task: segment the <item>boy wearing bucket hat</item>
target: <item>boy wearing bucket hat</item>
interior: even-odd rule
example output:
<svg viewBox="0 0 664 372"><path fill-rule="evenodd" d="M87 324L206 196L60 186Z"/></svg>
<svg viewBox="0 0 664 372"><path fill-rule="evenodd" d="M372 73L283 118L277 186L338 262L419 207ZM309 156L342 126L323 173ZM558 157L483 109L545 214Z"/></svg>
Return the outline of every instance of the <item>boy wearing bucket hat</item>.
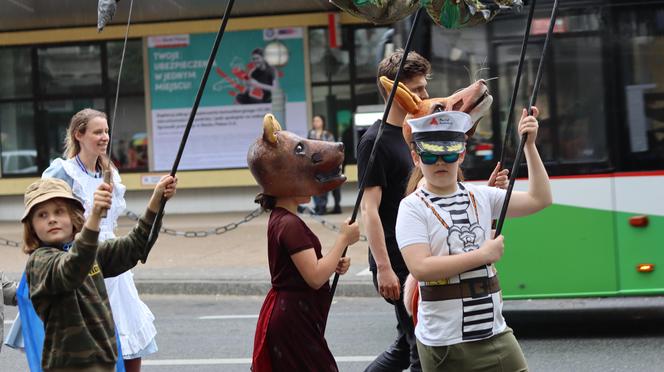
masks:
<svg viewBox="0 0 664 372"><path fill-rule="evenodd" d="M415 332L420 359L424 371L465 371L488 370L527 371L527 364L517 341L502 316L502 298L498 279L494 265L501 257L504 249L503 236L494 237L491 228L491 221L498 217L506 194L505 190L457 181L457 174L465 155L465 133L473 125L470 116L462 112L439 112L423 117L407 121L412 131L411 157L424 176L424 184L402 200L397 218L396 237L406 265L419 284L420 293ZM534 116L527 116L525 109L519 124L519 134L529 134L524 149L528 165L528 192L513 192L507 212L508 217L525 216L536 212L551 204L552 199L548 176L535 146L538 124L535 118L537 110L533 108Z"/></svg>
<svg viewBox="0 0 664 372"><path fill-rule="evenodd" d="M41 365L44 371L80 370L85 371L114 371L118 355L114 323L103 279L121 274L147 258L151 247L147 245L147 238L162 196L168 200L174 195L177 182L174 177L164 176L156 186L146 212L132 231L124 237L99 243L98 238L102 211L111 207L112 186L102 182L95 193L92 212L88 219L84 220L82 203L73 196L70 186L60 179L42 179L28 186L25 195L25 211L21 219L24 226L24 252L30 255L26 264L25 274L29 288L30 300L44 324L45 338Z"/></svg>

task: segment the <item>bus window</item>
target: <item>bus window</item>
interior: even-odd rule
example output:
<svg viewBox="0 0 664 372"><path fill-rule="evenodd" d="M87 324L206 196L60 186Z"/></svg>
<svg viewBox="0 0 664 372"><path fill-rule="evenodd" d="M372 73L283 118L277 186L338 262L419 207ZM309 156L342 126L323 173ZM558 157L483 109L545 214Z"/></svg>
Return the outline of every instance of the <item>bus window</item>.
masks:
<svg viewBox="0 0 664 372"><path fill-rule="evenodd" d="M620 65L622 78L624 117L621 138L625 157L624 170L661 170L664 159L664 71L661 67L661 63L664 59L664 9L660 8L654 11L636 11L619 13L618 32L621 36L618 45L620 49Z"/></svg>
<svg viewBox="0 0 664 372"><path fill-rule="evenodd" d="M602 64L602 44L599 36L578 37L557 39L552 49L555 63L556 91L556 109L557 117L556 122L551 125L557 129L556 143L558 151L557 158L561 163L577 163L602 162L606 160L608 156L606 130L605 95L600 87L605 86Z"/></svg>
<svg viewBox="0 0 664 372"><path fill-rule="evenodd" d="M540 112L539 118L540 126L537 142L539 152L551 175L578 175L588 173L602 173L610 169L607 130L607 112L606 108L607 84L605 80L602 36L597 26L600 15L596 8L585 14L582 10L571 11L567 14L561 14L543 66L544 70L537 97L536 105ZM508 135L505 151L506 166L511 166L520 138L517 132L517 126L522 110L530 101L543 48L544 36L539 28L531 36L523 68L523 73L511 124L513 129ZM521 41L515 38L499 39L494 40L496 75L508 77L497 82L496 100L493 109L498 113L495 117L500 118L502 130L495 137L501 140L505 132L507 110L513 87L513 78L517 72ZM535 24L548 23L546 18L537 18ZM495 28L501 29L499 22ZM586 24L581 20L590 20Z"/></svg>
<svg viewBox="0 0 664 372"><path fill-rule="evenodd" d="M486 24L462 30L449 30L438 27L432 27L431 44L431 54L432 78L429 82L427 89L430 97L446 97L465 87L479 79L494 79L489 82L490 88L498 75L492 75L488 67L487 34ZM463 163L464 175L469 179L475 179L488 178L490 171L496 163L498 154L494 151L492 115L489 111L479 123L474 136L469 140L465 159ZM495 97L494 92L490 92Z"/></svg>

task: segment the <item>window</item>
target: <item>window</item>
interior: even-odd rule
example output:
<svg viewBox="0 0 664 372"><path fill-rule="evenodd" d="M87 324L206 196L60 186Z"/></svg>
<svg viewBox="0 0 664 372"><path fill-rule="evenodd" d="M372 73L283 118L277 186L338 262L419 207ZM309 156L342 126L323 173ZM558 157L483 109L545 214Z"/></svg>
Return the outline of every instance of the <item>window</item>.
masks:
<svg viewBox="0 0 664 372"><path fill-rule="evenodd" d="M144 89L142 50L142 44L141 40L128 40L125 55L125 59L123 64L122 79L120 90L121 94L134 93L142 93ZM107 93L115 95L121 60L124 41L111 41L106 44L106 50L108 69L108 76Z"/></svg>
<svg viewBox="0 0 664 372"><path fill-rule="evenodd" d="M432 78L429 82L427 89L430 97L447 97L479 80L492 78L488 65L486 26L477 26L460 30L448 30L438 27L432 27L431 50ZM487 112L485 116L480 120L474 136L468 142L467 151L463 166L465 176L471 179L483 177L495 163L497 154L494 154L492 117L491 112ZM499 72L498 76L506 76Z"/></svg>
<svg viewBox="0 0 664 372"><path fill-rule="evenodd" d="M32 65L25 62L31 60L30 53L30 48L8 48L0 49L0 99L24 98L32 96Z"/></svg>
<svg viewBox="0 0 664 372"><path fill-rule="evenodd" d="M311 78L312 82L317 82L348 81L350 77L349 53L345 46L333 49L329 47L328 34L327 29L312 29L309 33L309 52L311 63ZM345 34L342 28L342 39Z"/></svg>
<svg viewBox="0 0 664 372"><path fill-rule="evenodd" d="M35 140L35 128L33 103L31 99L33 92L32 64L25 62L31 60L31 49L27 47L17 48L0 48L0 150L2 154L0 165L3 174L10 175L30 174L37 171L37 155Z"/></svg>
<svg viewBox="0 0 664 372"><path fill-rule="evenodd" d="M574 9L561 11L546 57L542 79L537 96L536 105L540 112L537 144L539 152L551 175L594 173L606 172L612 168L609 147L608 129L612 122L606 108L610 93L611 82L605 81L606 58L604 52L603 36L600 32L599 21L602 17L603 8L590 8L582 10ZM532 94L543 47L548 20L537 16L533 26L537 31L531 34L522 73L521 81L511 122L512 130L506 134L508 110L521 50L521 37L494 37L492 41L495 60L495 75L500 78L492 83L494 99L493 110L495 120L500 120L500 132L493 136L494 147L501 146L504 135L508 136L505 152L506 166L511 167L520 139L517 129L522 110L528 105ZM525 27L524 23L511 20L504 22L498 21L491 24L494 35L517 35L504 27ZM488 168L482 174L488 176ZM499 158L498 153L492 164Z"/></svg>
<svg viewBox="0 0 664 372"><path fill-rule="evenodd" d="M115 120L113 124L112 145L112 159L119 170L132 171L144 170L148 169L148 142L144 93L143 65L142 44L141 40L129 40L127 45L120 86L120 96ZM122 41L107 42L108 80L107 89L110 121L114 111L115 96L123 45Z"/></svg>
<svg viewBox="0 0 664 372"><path fill-rule="evenodd" d="M104 98L79 98L77 99L55 100L47 100L39 102L37 114L39 119L37 120L40 134L38 139L40 142L41 156L45 156L47 166L55 159L63 156L64 144L70 120L75 113L85 108L104 108Z"/></svg>
<svg viewBox="0 0 664 372"><path fill-rule="evenodd" d="M38 59L40 90L43 95L66 95L75 92L77 94L101 92L102 78L101 49L99 44L87 45L63 46L37 48Z"/></svg>
<svg viewBox="0 0 664 372"><path fill-rule="evenodd" d="M603 68L600 37L592 36L561 39L557 40L553 52L555 63L556 91L556 106L557 120L549 125L557 128L557 136L558 158L561 163L575 163L602 162L608 160L608 155L606 125L605 96L602 89L597 88L605 86Z"/></svg>
<svg viewBox="0 0 664 372"><path fill-rule="evenodd" d="M356 72L356 78L366 78L375 80L376 76L378 63L382 60L385 55L385 47L391 42L391 38L393 34L393 30L386 27L375 27L373 28L360 28L355 30L354 35L355 48L354 49L354 60Z"/></svg>
<svg viewBox="0 0 664 372"><path fill-rule="evenodd" d="M2 160L1 165L2 173L6 175L34 174L37 170L37 154L35 142L34 109L31 102L16 102L14 103L0 103L0 148L2 151Z"/></svg>
<svg viewBox="0 0 664 372"><path fill-rule="evenodd" d="M309 30L309 50L312 87L312 115L325 115L327 129L332 132L336 140L345 143L345 164L352 164L356 163L354 150L356 143L355 127L352 121L354 111L361 102L368 101L372 104L379 103L379 97L374 82L377 63L369 62L376 59L366 52L366 48L374 50L366 36L373 35L374 31L365 32L364 28L343 27L341 36L342 42L342 47L333 49L329 47L327 28L313 28ZM360 73L368 76L358 77L358 71L363 69L358 64L372 64L371 73L364 72ZM367 82L371 85L370 93L365 93ZM356 39L357 35L361 35L360 39Z"/></svg>
<svg viewBox="0 0 664 372"><path fill-rule="evenodd" d="M148 169L148 144L147 127L145 123L145 101L142 95L136 96L121 97L119 101L112 136L112 157L115 164L120 170L127 170L134 171ZM113 113L111 105L111 115Z"/></svg>
<svg viewBox="0 0 664 372"><path fill-rule="evenodd" d="M624 95L620 104L624 116L620 126L622 144L625 156L624 167L628 170L644 170L661 169L664 161L664 72L660 64L664 59L664 8L653 10L638 10L619 12L618 31L622 41L618 44L620 49L621 85Z"/></svg>
<svg viewBox="0 0 664 372"><path fill-rule="evenodd" d="M111 125L123 41L100 42L13 48L0 48L0 150L2 154L2 176L36 176L47 167L53 159L62 156L64 139L71 117L82 108L91 107L107 113ZM121 170L147 170L147 143L145 117L142 40L129 40L127 47L123 69L118 108L113 130L113 158Z"/></svg>

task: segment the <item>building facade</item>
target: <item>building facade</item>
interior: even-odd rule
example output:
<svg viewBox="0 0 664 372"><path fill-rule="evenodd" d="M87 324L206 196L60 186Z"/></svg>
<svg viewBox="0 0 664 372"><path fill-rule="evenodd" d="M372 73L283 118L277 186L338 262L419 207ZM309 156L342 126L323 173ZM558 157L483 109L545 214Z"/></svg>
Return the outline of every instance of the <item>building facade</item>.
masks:
<svg viewBox="0 0 664 372"><path fill-rule="evenodd" d="M128 188L129 209L140 210L157 174L169 171L220 18L212 18L204 7L170 13L146 6L138 9L130 30L120 83L118 107L114 108L128 3L121 2L115 23L97 34L95 9L58 12L36 2L37 10L11 9L12 3L3 4L0 45L0 219L14 220L21 214L23 189L62 153L64 136L72 114L88 106L108 113L113 124L112 155ZM263 112L278 112L288 129L305 136L313 115L325 115L329 130L347 146L345 173L350 177L342 198L343 205L353 205L356 193L355 143L363 128L355 122L355 114L383 104L375 85L376 65L384 54L404 44L410 18L390 26L373 25L340 13L338 45L331 45L329 12L336 10L325 1L295 1L276 16L264 15L268 1L245 1L238 16L231 18L202 101L178 174L181 192L169 208L169 212L210 212L254 209L253 196L258 190L244 163L247 145L259 134ZM541 124L539 149L552 177L619 171L652 171L664 163L664 70L659 66L664 59L664 1L618 1L560 0L560 10L537 101ZM527 7L517 14L502 14L489 24L457 30L441 29L425 17L417 31L413 48L431 60L434 71L429 86L430 96L446 96L480 78L488 80L494 102L491 115L483 119L468 152L463 171L470 180L486 178L500 156L527 12ZM539 1L534 21L514 116L529 100L548 24L552 1ZM512 157L519 138L513 132L507 134L506 159ZM261 77L276 82L267 90L253 88L248 82ZM270 67L262 74L258 73L261 54ZM41 18L40 12L59 16ZM212 0L205 7L219 6Z"/></svg>

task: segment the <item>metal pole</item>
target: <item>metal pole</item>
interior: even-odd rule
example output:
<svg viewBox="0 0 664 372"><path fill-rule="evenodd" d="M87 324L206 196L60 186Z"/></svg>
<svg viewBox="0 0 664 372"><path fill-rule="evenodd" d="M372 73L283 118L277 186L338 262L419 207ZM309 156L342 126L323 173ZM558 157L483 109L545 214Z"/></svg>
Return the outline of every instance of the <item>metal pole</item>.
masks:
<svg viewBox="0 0 664 372"><path fill-rule="evenodd" d="M133 0L131 0L129 10L127 23L120 64L118 74L118 78L115 97L113 113L111 117L111 122L109 130L109 140L107 146L106 159L102 158L101 160L103 177L104 183L111 184L112 180L112 169L111 165L112 159L112 138L114 130L114 126L119 98L120 84L122 75L129 30L130 28L133 5ZM107 218L107 210L103 210L100 217Z"/></svg>
<svg viewBox="0 0 664 372"><path fill-rule="evenodd" d="M363 195L364 191L364 186L366 182L367 174L371 173L372 168L375 158L378 143L380 139L396 93L401 73L407 57L410 51L415 31L422 13L425 10L421 6L415 15L399 66L395 77L393 86L387 101L383 115L369 158L366 170L359 184L359 192L354 207L350 222L351 224L355 222ZM330 289L331 297L333 299L339 279L339 274L335 273L333 281ZM341 257L345 257L348 247L345 247Z"/></svg>
<svg viewBox="0 0 664 372"><path fill-rule="evenodd" d="M536 4L536 0L532 0L530 9L523 38L519 61L515 80L507 117L505 135L501 149L501 153L499 161L502 167L504 164L505 149L507 145L507 142L512 125L513 113L520 84L521 77L529 38L532 21Z"/></svg>
<svg viewBox="0 0 664 372"><path fill-rule="evenodd" d="M117 108L119 99L119 95L121 80L122 73L128 39L128 35L130 26L133 6L133 0L131 0L129 9L128 18L125 34L123 47L122 51L120 64L118 74L118 78L115 97L113 113L111 119L111 124L109 130L109 141L107 150L107 154L110 161L112 154L112 140L114 125L115 124Z"/></svg>
<svg viewBox="0 0 664 372"><path fill-rule="evenodd" d="M170 175L175 176L195 117L209 74L214 62L215 57L226 27L234 2L234 0L229 0L218 32L211 51L205 71L203 76L186 126L183 135ZM159 209L149 235L147 242L148 246L153 243L153 241L156 237L156 227L163 216L164 207L166 203L166 199L162 197Z"/></svg>
<svg viewBox="0 0 664 372"><path fill-rule="evenodd" d="M521 139L510 176L509 184L501 211L496 227L495 237L496 236L500 235L502 230L512 192L519 168L519 166L527 138L527 134L524 134ZM552 11L548 30L543 48L541 57L533 90L527 110L529 115L532 115L532 106L535 105L543 71L543 67L551 37L552 36L557 14L558 6L558 0L555 0Z"/></svg>

